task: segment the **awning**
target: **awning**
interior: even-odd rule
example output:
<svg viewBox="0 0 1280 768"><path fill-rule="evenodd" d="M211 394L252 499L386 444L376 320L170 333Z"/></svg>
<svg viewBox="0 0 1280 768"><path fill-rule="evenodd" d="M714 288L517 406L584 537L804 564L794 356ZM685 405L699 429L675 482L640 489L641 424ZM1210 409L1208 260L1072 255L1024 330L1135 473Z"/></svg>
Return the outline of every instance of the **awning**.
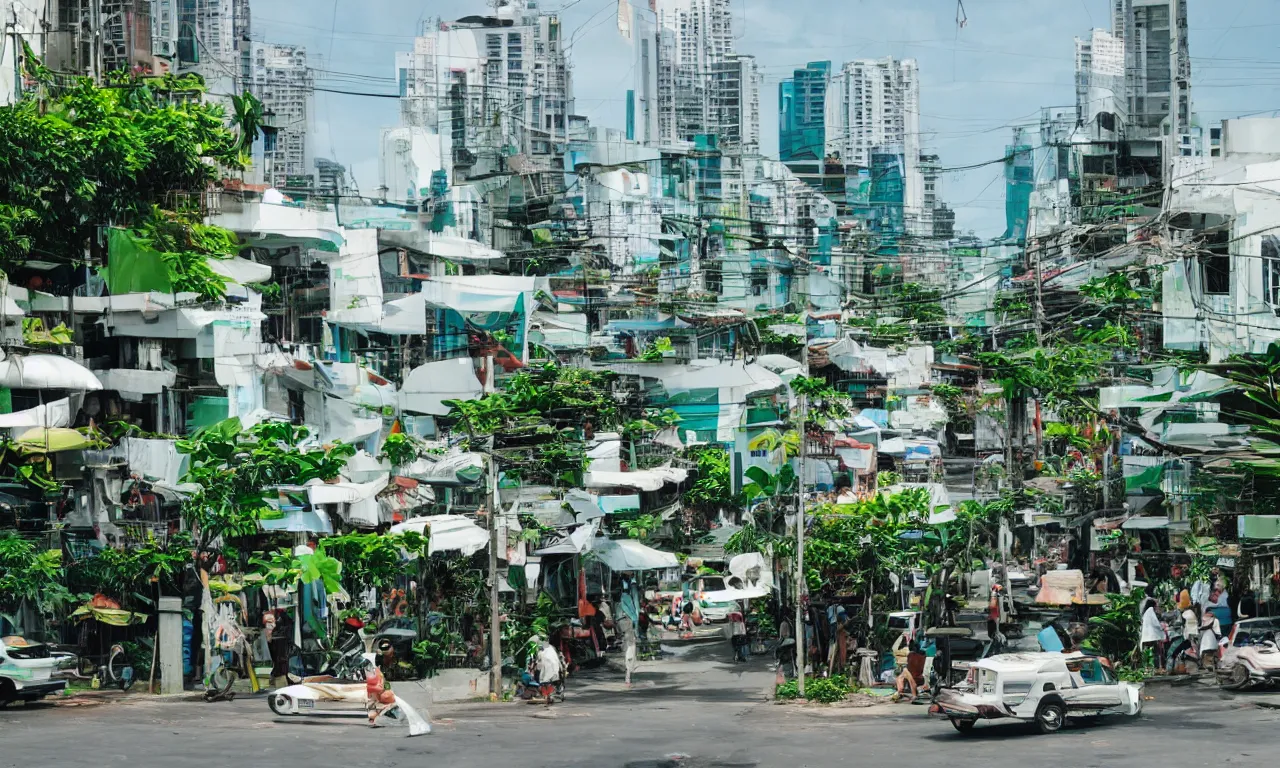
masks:
<svg viewBox="0 0 1280 768"><path fill-rule="evenodd" d="M1170 522L1167 516L1132 517L1122 523L1121 528L1125 530L1150 530L1163 529L1168 527Z"/></svg>
<svg viewBox="0 0 1280 768"><path fill-rule="evenodd" d="M316 483L306 486L310 503L314 505L343 503L350 504L374 497L381 491L386 488L390 473L384 473L379 477L372 481L364 483Z"/></svg>
<svg viewBox="0 0 1280 768"><path fill-rule="evenodd" d="M13 413L0 414L0 428L61 427L69 426L71 419L69 398L63 398L56 401Z"/></svg>
<svg viewBox="0 0 1280 768"><path fill-rule="evenodd" d="M687 470L676 468L658 468L633 472L614 472L592 471L586 472L584 476L584 485L589 488L629 487L644 491L655 491L660 489L667 483L679 483L684 481L688 474Z"/></svg>
<svg viewBox="0 0 1280 768"><path fill-rule="evenodd" d="M230 281L242 285L268 282L273 274L270 266L257 263L237 256L225 259L210 258L206 260L210 269L214 272L226 278Z"/></svg>
<svg viewBox="0 0 1280 768"><path fill-rule="evenodd" d="M654 549L634 540L613 540L605 538L597 538L593 543L591 551L594 556L607 567L616 572L675 569L681 565L674 554Z"/></svg>
<svg viewBox="0 0 1280 768"><path fill-rule="evenodd" d="M595 523L588 523L577 528L568 535L559 541L546 547L537 550L532 554L539 556L557 554L579 554L591 548L591 543L598 527Z"/></svg>
<svg viewBox="0 0 1280 768"><path fill-rule="evenodd" d="M413 479L427 484L459 486L466 485L474 485L480 482L485 472L484 456L477 453L456 453L443 456L436 460L421 458L400 469L400 476Z"/></svg>
<svg viewBox="0 0 1280 768"><path fill-rule="evenodd" d="M391 532L398 534L413 532L422 534L425 530L429 531L429 543L428 554L449 551L459 551L466 557L488 547L489 541L489 533L467 518L459 515L434 515L436 516L417 517L392 526Z"/></svg>
<svg viewBox="0 0 1280 768"><path fill-rule="evenodd" d="M771 590L766 586L754 586L740 589L733 588L705 593L704 600L709 603L723 603L760 598L770 596Z"/></svg>
<svg viewBox="0 0 1280 768"><path fill-rule="evenodd" d="M265 531L333 534L334 530L327 514L317 510L291 509L284 512L281 517L263 518L259 520L260 527Z"/></svg>
<svg viewBox="0 0 1280 768"><path fill-rule="evenodd" d="M163 371L128 369L112 369L95 372L104 389L140 395L156 395L161 393L164 388L172 388L176 380L176 373L172 371Z"/></svg>
<svg viewBox="0 0 1280 768"><path fill-rule="evenodd" d="M88 369L71 358L47 354L16 355L0 361L0 387L15 389L41 389L102 390L103 386L99 379Z"/></svg>
<svg viewBox="0 0 1280 768"><path fill-rule="evenodd" d="M476 400L483 394L483 388L476 375L471 358L458 358L428 363L411 370L404 380L399 395L400 406L402 410L433 415L445 415L451 409L442 402L448 400Z"/></svg>

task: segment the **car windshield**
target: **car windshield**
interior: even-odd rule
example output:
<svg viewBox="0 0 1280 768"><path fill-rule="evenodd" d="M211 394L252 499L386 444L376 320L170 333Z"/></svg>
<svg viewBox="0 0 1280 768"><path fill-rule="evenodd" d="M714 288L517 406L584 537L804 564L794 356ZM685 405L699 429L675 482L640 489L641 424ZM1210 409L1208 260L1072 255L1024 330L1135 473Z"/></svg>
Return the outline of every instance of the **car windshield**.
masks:
<svg viewBox="0 0 1280 768"><path fill-rule="evenodd" d="M1240 622L1235 632L1235 636L1232 644L1237 647L1256 645L1268 641L1274 641L1277 633L1280 629L1280 620L1272 619L1265 619Z"/></svg>
<svg viewBox="0 0 1280 768"><path fill-rule="evenodd" d="M702 580L702 591L707 592L720 591L725 589L725 586L723 577L716 576L714 577L704 577Z"/></svg>
<svg viewBox="0 0 1280 768"><path fill-rule="evenodd" d="M906 616L890 616L888 622L888 626L893 629L899 629L904 630L910 628L910 617Z"/></svg>

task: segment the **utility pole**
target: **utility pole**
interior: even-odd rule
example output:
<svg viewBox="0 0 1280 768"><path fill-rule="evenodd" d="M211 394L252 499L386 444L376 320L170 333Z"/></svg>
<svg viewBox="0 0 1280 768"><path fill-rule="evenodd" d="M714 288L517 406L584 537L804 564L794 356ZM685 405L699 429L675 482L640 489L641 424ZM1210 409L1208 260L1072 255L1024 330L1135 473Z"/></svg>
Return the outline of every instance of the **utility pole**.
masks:
<svg viewBox="0 0 1280 768"><path fill-rule="evenodd" d="M1182 92L1182 83L1180 79L1180 33L1178 12L1180 0L1169 0L1169 31L1170 43L1169 66L1170 70L1169 131L1168 158L1166 163L1167 175L1166 187L1170 193L1169 202L1172 203L1172 191L1176 160L1179 144L1179 132L1180 103Z"/></svg>
<svg viewBox="0 0 1280 768"><path fill-rule="evenodd" d="M495 447L491 444L488 457L487 487L488 495L488 508L490 607L490 700L494 702L498 699L502 683L502 662L500 606L500 592L498 572L498 556L497 517L500 506L498 497L496 455ZM485 394L494 393L494 357L490 354L486 359Z"/></svg>
<svg viewBox="0 0 1280 768"><path fill-rule="evenodd" d="M807 646L803 621L804 613L802 597L805 591L804 562L805 494L806 427L808 394L800 394L800 438L797 505L796 536L795 613L795 645L796 668L799 698L805 698L805 675L804 671Z"/></svg>
<svg viewBox="0 0 1280 768"><path fill-rule="evenodd" d="M1044 311L1042 286L1043 280L1042 255L1048 244L1037 243L1031 247L1030 251L1034 259L1035 303L1034 309L1035 331L1038 347L1043 348L1044 344L1043 328L1044 324ZM1041 410L1038 394L1035 401L1035 449L1034 458L1037 463L1041 458L1042 439Z"/></svg>

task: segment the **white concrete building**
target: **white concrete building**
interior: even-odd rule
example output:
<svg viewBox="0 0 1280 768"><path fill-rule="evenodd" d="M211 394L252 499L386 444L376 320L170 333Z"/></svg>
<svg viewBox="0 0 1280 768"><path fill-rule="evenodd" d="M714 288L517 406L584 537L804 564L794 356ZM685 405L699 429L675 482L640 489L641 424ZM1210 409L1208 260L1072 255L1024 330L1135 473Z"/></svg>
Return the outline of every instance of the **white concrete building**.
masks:
<svg viewBox="0 0 1280 768"><path fill-rule="evenodd" d="M1078 125L1084 126L1099 122L1099 128L1114 132L1116 123L1123 125L1128 119L1128 104L1125 88L1125 46L1123 40L1102 29L1092 29L1087 39L1075 38L1075 58Z"/></svg>
<svg viewBox="0 0 1280 768"><path fill-rule="evenodd" d="M710 100L712 121L720 138L721 146L727 149L740 149L743 153L758 154L760 137L760 89L763 79L753 56L742 54L732 53L712 66Z"/></svg>
<svg viewBox="0 0 1280 768"><path fill-rule="evenodd" d="M10 105L16 102L21 95L21 83L19 76L23 51L21 41L25 40L37 56L43 55L44 45L44 35L39 34L41 24L44 20L43 4L32 0L0 0L0 17L3 21L5 34L0 39L0 106Z"/></svg>
<svg viewBox="0 0 1280 768"><path fill-rule="evenodd" d="M1112 34L1124 43L1129 139L1158 139L1166 135L1171 99L1177 99L1178 135L1189 149L1191 144L1190 129L1191 122L1190 69L1186 0L1112 0ZM1177 51L1176 62L1172 54L1175 34ZM1180 155L1192 155L1191 151L1179 151ZM1171 17L1171 5L1175 12Z"/></svg>
<svg viewBox="0 0 1280 768"><path fill-rule="evenodd" d="M887 57L882 59L862 59L846 62L841 69L833 74L826 93L826 110L825 145L827 155L838 155L846 165L870 166L872 152L881 148L892 147L904 156L904 213L914 233L923 235L925 226L920 214L924 204L923 179L918 165L921 153L919 72L916 60Z"/></svg>
<svg viewBox="0 0 1280 768"><path fill-rule="evenodd" d="M432 133L450 133L459 166L473 166L471 154L508 145L528 156L549 159L566 140L573 103L571 73L562 48L560 19L557 15L538 11L536 4L525 0L500 0L491 16L471 16L462 21L431 23L415 41L413 51L397 53L396 63L401 95L401 125L423 128Z"/></svg>
<svg viewBox="0 0 1280 768"><path fill-rule="evenodd" d="M690 140L696 134L717 134L726 146L737 146L748 152L759 151L759 94L761 76L753 58L734 53L732 10L729 0L654 0L657 22L657 114L659 140L666 144Z"/></svg>
<svg viewBox="0 0 1280 768"><path fill-rule="evenodd" d="M262 101L264 110L274 115L272 122L277 130L273 142L269 135L264 153L267 166L264 170L266 180L277 186L286 186L286 177L310 175L312 165L308 138L314 114L314 88L305 48L299 46L254 42L248 44L245 87Z"/></svg>

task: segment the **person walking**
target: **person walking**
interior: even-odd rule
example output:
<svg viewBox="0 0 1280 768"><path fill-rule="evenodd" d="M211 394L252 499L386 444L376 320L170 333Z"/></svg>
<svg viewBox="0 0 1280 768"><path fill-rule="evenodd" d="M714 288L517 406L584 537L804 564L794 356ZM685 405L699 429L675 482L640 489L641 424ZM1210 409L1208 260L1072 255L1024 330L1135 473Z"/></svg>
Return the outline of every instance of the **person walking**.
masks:
<svg viewBox="0 0 1280 768"><path fill-rule="evenodd" d="M1184 655L1194 658L1198 656L1198 649L1200 616L1198 612L1198 606L1193 606L1188 590L1183 590L1179 596L1177 607L1181 623L1180 633L1170 648L1167 657L1166 668L1171 674L1177 669L1180 657Z"/></svg>
<svg viewBox="0 0 1280 768"><path fill-rule="evenodd" d="M624 647L625 685L631 687L632 677L638 662L637 630L641 622L641 600L639 588L631 574L624 574L622 579L621 596L618 604L619 614L617 621L617 628Z"/></svg>
<svg viewBox="0 0 1280 768"><path fill-rule="evenodd" d="M1003 639L999 631L1001 620L1001 595L1003 588L1000 584L992 584L990 598L987 613L987 630L989 640L998 648Z"/></svg>
<svg viewBox="0 0 1280 768"><path fill-rule="evenodd" d="M1164 651L1167 638L1167 631L1157 612L1157 601L1149 597L1144 603L1144 608L1141 614L1141 631L1140 642L1143 649L1148 649L1152 650L1154 666L1158 670L1162 670L1164 666Z"/></svg>
<svg viewBox="0 0 1280 768"><path fill-rule="evenodd" d="M747 632L744 615L739 604L735 604L733 609L728 615L728 623L727 628L735 663L749 661Z"/></svg>

